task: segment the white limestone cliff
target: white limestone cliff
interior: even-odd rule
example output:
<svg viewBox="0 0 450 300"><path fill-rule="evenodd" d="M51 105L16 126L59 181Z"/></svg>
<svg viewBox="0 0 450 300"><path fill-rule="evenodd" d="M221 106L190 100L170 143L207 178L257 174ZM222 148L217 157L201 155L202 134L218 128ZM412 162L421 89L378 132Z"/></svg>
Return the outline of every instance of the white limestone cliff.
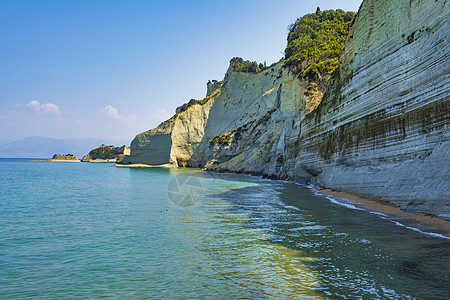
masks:
<svg viewBox="0 0 450 300"><path fill-rule="evenodd" d="M450 221L450 144L449 123L450 53L448 37L450 8L446 0L364 0L350 30L339 68L330 80L331 85L318 107L313 110L304 93L307 83L290 73L280 62L256 74L237 72L230 67L222 83L205 100L190 106L156 128L138 135L131 144L131 154L119 163L126 164L143 163L153 165L170 164L174 166L206 167L210 170L250 173L314 184L329 188L372 196L398 205L406 211L431 213Z"/></svg>

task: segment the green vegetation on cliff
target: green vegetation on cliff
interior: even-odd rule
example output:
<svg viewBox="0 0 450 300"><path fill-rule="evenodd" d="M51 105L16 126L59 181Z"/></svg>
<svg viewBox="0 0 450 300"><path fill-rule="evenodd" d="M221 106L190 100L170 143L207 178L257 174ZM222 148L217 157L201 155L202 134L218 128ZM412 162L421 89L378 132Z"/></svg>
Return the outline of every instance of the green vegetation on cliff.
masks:
<svg viewBox="0 0 450 300"><path fill-rule="evenodd" d="M339 57L344 47L346 38L348 34L349 27L355 16L355 12L346 12L340 9L322 11L318 7L315 13L309 14L297 19L289 28L289 34L287 40L287 46L285 50L285 58L284 62L285 66L295 73L314 81L319 81L324 76L331 73L338 65L339 61ZM268 68L264 62L264 64L253 61L245 61L239 57L235 57L229 62L234 71L250 73L257 73Z"/></svg>
<svg viewBox="0 0 450 300"><path fill-rule="evenodd" d="M78 161L78 159L75 155L71 154L62 155L58 154L54 154L51 160L71 160Z"/></svg>
<svg viewBox="0 0 450 300"><path fill-rule="evenodd" d="M262 64L262 63L259 64L255 61L244 61L242 58L238 57L233 57L235 58L231 59L230 63L234 71L236 71L248 73L256 73L261 71L267 68L266 63Z"/></svg>
<svg viewBox="0 0 450 300"><path fill-rule="evenodd" d="M126 146L118 147L102 145L98 148L94 149L89 152L90 159L114 159L118 157L119 155L124 154L124 153Z"/></svg>
<svg viewBox="0 0 450 300"><path fill-rule="evenodd" d="M218 82L218 88L215 90L209 95L203 99L201 100L191 99L189 102L182 105L176 108L176 114L180 113L187 110L190 107L196 104L202 105L206 103L211 99L219 95L220 95L221 91L220 86L221 88L221 84L222 83Z"/></svg>
<svg viewBox="0 0 450 300"><path fill-rule="evenodd" d="M355 14L354 12L345 12L339 9L322 11L318 7L316 12L312 14L308 14L301 18L291 25L289 29L288 42L285 52L285 65L295 73L313 80L319 80L325 75L330 73L338 66L339 56L344 46L348 31L349 26L353 19Z"/></svg>
<svg viewBox="0 0 450 300"><path fill-rule="evenodd" d="M238 130L239 129L234 129L234 130L228 133L220 134L216 135L213 139L209 141L211 147L212 145L218 144L224 146L229 146L231 143L233 136Z"/></svg>

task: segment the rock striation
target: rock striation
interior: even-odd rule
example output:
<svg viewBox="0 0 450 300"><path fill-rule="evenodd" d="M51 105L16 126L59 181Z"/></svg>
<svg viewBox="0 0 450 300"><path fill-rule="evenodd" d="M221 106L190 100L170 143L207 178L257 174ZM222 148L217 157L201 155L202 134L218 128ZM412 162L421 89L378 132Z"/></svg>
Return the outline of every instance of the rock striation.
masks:
<svg viewBox="0 0 450 300"><path fill-rule="evenodd" d="M450 116L450 52L448 39L450 8L446 0L364 0L350 30L338 69L333 74L321 101L312 105L304 93L308 83L292 73L279 62L257 73L238 72L230 66L219 86L209 84L206 98L189 105L156 128L137 135L131 144L131 154L118 160L119 164L167 165L185 167L205 167L209 170L256 174L366 195L399 205L404 211L430 213L450 221L450 136L449 132Z"/></svg>

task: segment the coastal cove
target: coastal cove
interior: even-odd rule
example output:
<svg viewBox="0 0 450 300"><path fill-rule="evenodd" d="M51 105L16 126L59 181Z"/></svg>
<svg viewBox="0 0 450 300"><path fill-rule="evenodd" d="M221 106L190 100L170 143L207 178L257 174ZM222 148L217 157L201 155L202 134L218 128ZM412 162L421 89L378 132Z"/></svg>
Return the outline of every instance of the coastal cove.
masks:
<svg viewBox="0 0 450 300"><path fill-rule="evenodd" d="M289 30L284 58L268 66L236 57L232 58L223 80L208 80L205 98L190 100L177 108L174 115L154 128L137 134L130 146L130 153L117 160L117 165L171 165L175 167L204 168L209 171L262 175L266 177L287 180L376 199L395 205L405 212L436 216L450 222L449 167L450 132L450 98L448 28L450 8L445 1L364 0L357 14L340 10L323 11L319 9L296 20Z"/></svg>
<svg viewBox="0 0 450 300"><path fill-rule="evenodd" d="M147 168L114 168L109 164L81 164L63 163L53 164L37 161L0 159L1 223L0 238L0 297L11 299L31 297L57 298L61 297L88 298L110 297L123 298L203 298L215 293L224 298L299 298L318 299L352 297L395 299L425 298L444 299L449 283L448 240L425 235L397 225L391 221L362 210L349 209L317 194L314 190L292 183L236 174L220 174L191 169Z"/></svg>
<svg viewBox="0 0 450 300"><path fill-rule="evenodd" d="M325 299L449 300L450 294L450 26L450 6L447 0L379 0L258 2L103 1L42 1L30 3L0 2L0 19L5 25L0 34L4 43L3 89L0 97L5 102L0 111L0 244L0 300L43 299Z"/></svg>

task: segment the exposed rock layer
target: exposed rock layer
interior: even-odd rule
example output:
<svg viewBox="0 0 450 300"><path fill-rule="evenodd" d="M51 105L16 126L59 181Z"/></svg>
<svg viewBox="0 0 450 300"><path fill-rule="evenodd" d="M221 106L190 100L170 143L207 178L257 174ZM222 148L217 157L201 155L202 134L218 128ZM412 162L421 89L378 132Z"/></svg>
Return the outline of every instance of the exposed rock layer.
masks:
<svg viewBox="0 0 450 300"><path fill-rule="evenodd" d="M450 55L448 38L450 9L446 0L366 0L362 4L348 37L339 68L332 76L328 90L319 106L311 112L304 93L307 83L283 68L281 62L257 74L250 74L228 70L221 86L212 92L207 101L193 104L156 128L138 135L131 144L131 155L124 158L121 163L142 163L154 165L170 164L179 166L206 167L210 170L251 173L315 184L324 187L372 196L394 203L407 211L432 213L450 221L450 192L449 184L450 148L449 119Z"/></svg>

